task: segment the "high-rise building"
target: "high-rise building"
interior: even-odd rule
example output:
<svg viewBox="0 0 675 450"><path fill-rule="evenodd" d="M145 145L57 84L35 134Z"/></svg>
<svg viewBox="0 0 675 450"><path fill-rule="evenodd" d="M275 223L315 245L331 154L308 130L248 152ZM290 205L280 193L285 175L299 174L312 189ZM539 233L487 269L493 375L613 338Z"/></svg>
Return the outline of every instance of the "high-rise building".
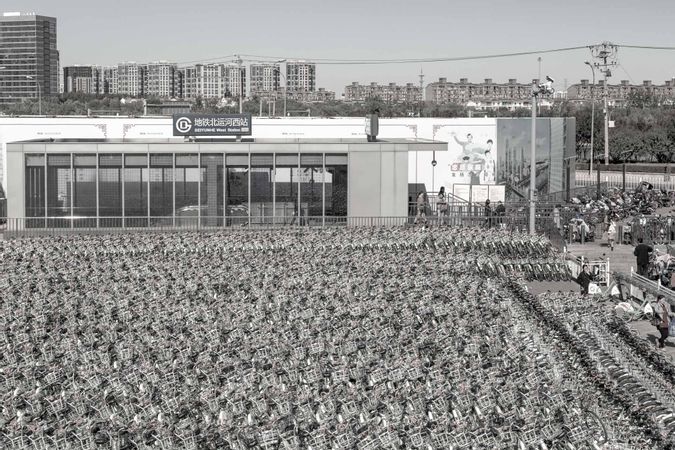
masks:
<svg viewBox="0 0 675 450"><path fill-rule="evenodd" d="M194 97L211 98L216 98L220 99L225 97L226 89L226 81L225 66L221 64L207 64L205 65L199 64L195 66L195 90Z"/></svg>
<svg viewBox="0 0 675 450"><path fill-rule="evenodd" d="M32 14L14 13L3 13L0 20L0 103L11 103L28 98L37 98L39 94L46 96L57 95L59 91L59 54L57 48L57 25L56 18Z"/></svg>
<svg viewBox="0 0 675 450"><path fill-rule="evenodd" d="M246 96L246 68L235 64L230 64L225 66L226 88L226 97L235 97Z"/></svg>
<svg viewBox="0 0 675 450"><path fill-rule="evenodd" d="M144 88L143 83L145 67L134 62L127 62L118 64L117 69L117 87L116 94L125 95L135 97L140 97L144 95L143 88Z"/></svg>
<svg viewBox="0 0 675 450"><path fill-rule="evenodd" d="M97 94L99 91L99 68L95 66L67 66L63 68L64 93L80 92L86 94Z"/></svg>
<svg viewBox="0 0 675 450"><path fill-rule="evenodd" d="M97 94L117 94L117 85L116 87L117 79L117 67L98 67L98 80L97 84L98 90Z"/></svg>
<svg viewBox="0 0 675 450"><path fill-rule="evenodd" d="M169 98L176 97L176 86L175 81L177 69L177 64L162 61L157 62L152 62L144 66L144 82L143 95L148 97L153 96L164 98Z"/></svg>
<svg viewBox="0 0 675 450"><path fill-rule="evenodd" d="M250 64L250 96L265 98L277 97L280 91L280 64Z"/></svg>
<svg viewBox="0 0 675 450"><path fill-rule="evenodd" d="M286 64L286 88L288 92L313 92L316 88L316 66L314 63L302 61L288 61Z"/></svg>

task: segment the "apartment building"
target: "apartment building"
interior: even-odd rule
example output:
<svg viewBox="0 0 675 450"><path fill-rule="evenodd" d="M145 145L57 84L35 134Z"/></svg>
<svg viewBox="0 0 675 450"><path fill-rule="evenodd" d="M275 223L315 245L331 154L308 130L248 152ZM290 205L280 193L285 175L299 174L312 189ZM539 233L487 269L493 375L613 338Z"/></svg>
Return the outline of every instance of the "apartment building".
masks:
<svg viewBox="0 0 675 450"><path fill-rule="evenodd" d="M442 104L447 103L466 104L470 102L483 104L492 107L511 107L515 104L521 103L531 98L532 94L532 84L535 80L529 83L518 83L516 79L509 79L507 83L496 83L490 78L485 79L483 83L470 83L467 78L462 78L456 83L447 81L447 78L439 78L439 81L431 83L426 87L426 100L433 103Z"/></svg>
<svg viewBox="0 0 675 450"><path fill-rule="evenodd" d="M275 64L250 64L250 97L271 98L275 98L280 95L281 86L280 82L281 72L280 64L273 63Z"/></svg>
<svg viewBox="0 0 675 450"><path fill-rule="evenodd" d="M422 101L422 91L420 87L410 83L403 85L399 85L395 83L390 83L386 85L382 85L373 82L368 85L362 85L357 82L353 82L352 84L345 87L345 101L352 102L363 102L370 98L377 98L388 103L416 103Z"/></svg>
<svg viewBox="0 0 675 450"><path fill-rule="evenodd" d="M246 67L233 64L229 64L225 66L225 80L226 90L225 97L246 97L247 88L246 81Z"/></svg>
<svg viewBox="0 0 675 450"><path fill-rule="evenodd" d="M629 80L621 80L619 84L607 84L606 94L610 105L615 106L620 106L626 103L631 93L646 92L654 96L657 102L668 104L675 102L675 77L659 85L654 84L651 80L645 80L640 84L631 84ZM570 86L567 90L567 99L573 101L580 101L589 100L594 97L599 100L604 98L605 94L605 85L604 80L599 80L595 86L587 79L581 79L580 83Z"/></svg>
<svg viewBox="0 0 675 450"><path fill-rule="evenodd" d="M313 92L316 88L316 66L314 63L303 61L288 61L286 64L286 88L289 93L294 92Z"/></svg>
<svg viewBox="0 0 675 450"><path fill-rule="evenodd" d="M145 95L143 82L145 73L145 66L133 62L118 63L116 75L117 94L135 97L141 97Z"/></svg>
<svg viewBox="0 0 675 450"><path fill-rule="evenodd" d="M10 12L0 15L0 73L2 88L0 92L0 104L12 103L30 98L36 98L40 95L44 96L59 95L59 53L57 47L57 22L56 18L26 13Z"/></svg>
<svg viewBox="0 0 675 450"><path fill-rule="evenodd" d="M100 69L95 66L67 66L63 68L63 73L64 93L72 93L77 92L87 94L95 94L99 93L99 83L101 78L99 75Z"/></svg>
<svg viewBox="0 0 675 450"><path fill-rule="evenodd" d="M149 63L143 67L143 94L148 97L171 98L176 97L176 73L178 70L176 64L163 61Z"/></svg>

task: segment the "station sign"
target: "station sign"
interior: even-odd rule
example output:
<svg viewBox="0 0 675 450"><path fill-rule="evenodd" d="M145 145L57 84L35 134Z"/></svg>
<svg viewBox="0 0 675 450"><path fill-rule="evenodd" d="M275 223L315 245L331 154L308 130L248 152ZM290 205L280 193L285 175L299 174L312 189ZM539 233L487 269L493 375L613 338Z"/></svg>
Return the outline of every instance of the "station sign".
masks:
<svg viewBox="0 0 675 450"><path fill-rule="evenodd" d="M173 136L247 136L252 134L252 127L251 114L173 114Z"/></svg>

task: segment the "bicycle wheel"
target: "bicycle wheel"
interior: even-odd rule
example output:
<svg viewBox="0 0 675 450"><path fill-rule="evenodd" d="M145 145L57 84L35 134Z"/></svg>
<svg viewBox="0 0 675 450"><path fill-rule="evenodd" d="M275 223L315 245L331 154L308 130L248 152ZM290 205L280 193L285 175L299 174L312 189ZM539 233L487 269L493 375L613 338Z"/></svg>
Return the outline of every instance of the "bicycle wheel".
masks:
<svg viewBox="0 0 675 450"><path fill-rule="evenodd" d="M594 443L600 445L608 442L609 439L607 430L601 418L595 413L589 410L583 410L584 418L584 422L589 432L589 445Z"/></svg>

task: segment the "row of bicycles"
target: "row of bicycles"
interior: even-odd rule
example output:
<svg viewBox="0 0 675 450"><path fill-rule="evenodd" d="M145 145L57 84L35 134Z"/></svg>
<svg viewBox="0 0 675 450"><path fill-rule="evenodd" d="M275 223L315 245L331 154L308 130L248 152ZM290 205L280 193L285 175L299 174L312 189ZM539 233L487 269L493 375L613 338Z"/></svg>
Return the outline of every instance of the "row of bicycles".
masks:
<svg viewBox="0 0 675 450"><path fill-rule="evenodd" d="M612 312L596 311L576 293L548 293L535 297L525 291L525 277L550 279L567 274L548 243L540 238L481 229L347 228L63 237L0 242L0 349L0 448L17 449L361 449L577 449L596 448L673 449L674 383L665 360L652 350L645 353Z"/></svg>

